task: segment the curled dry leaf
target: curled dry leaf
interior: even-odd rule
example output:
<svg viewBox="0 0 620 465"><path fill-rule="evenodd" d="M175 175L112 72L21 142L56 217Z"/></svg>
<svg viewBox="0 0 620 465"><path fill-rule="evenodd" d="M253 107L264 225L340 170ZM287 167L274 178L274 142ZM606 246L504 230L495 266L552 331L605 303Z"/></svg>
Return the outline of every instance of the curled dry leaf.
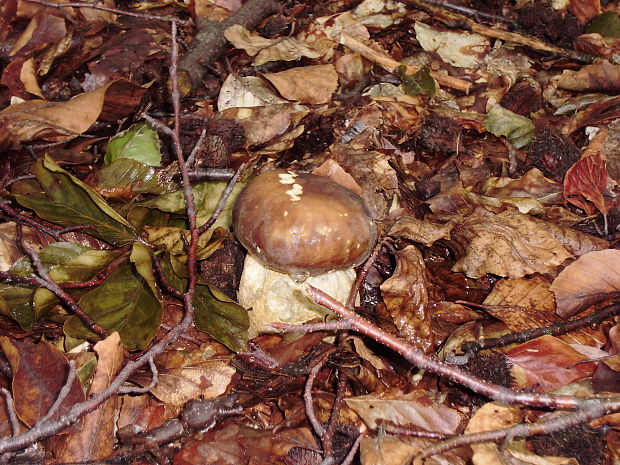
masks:
<svg viewBox="0 0 620 465"><path fill-rule="evenodd" d="M567 318L596 303L608 298L620 295L620 250L608 249L592 252L584 255L568 266L559 274L551 285L550 290L555 293L557 305L557 314L563 318Z"/></svg>
<svg viewBox="0 0 620 465"><path fill-rule="evenodd" d="M470 218L454 229L453 234L466 250L466 255L460 258L454 266L452 271L460 271L473 278L477 278L489 273L505 277L520 277L534 273L550 273L572 255L567 249L552 233L548 223L514 211L506 211L493 216Z"/></svg>
<svg viewBox="0 0 620 465"><path fill-rule="evenodd" d="M424 50L436 52L442 59L453 66L462 67L476 67L480 65L483 58L490 50L489 40L481 35L469 33L446 31L441 31L425 24L420 22L415 22L415 26L416 37L420 43Z"/></svg>
<svg viewBox="0 0 620 465"><path fill-rule="evenodd" d="M333 65L330 64L326 65L319 65L295 68L277 73L269 73L264 75L276 88L284 98L309 104L323 104L328 102L338 86L338 76Z"/></svg>
<svg viewBox="0 0 620 465"><path fill-rule="evenodd" d="M427 309L428 299L428 288L429 284L426 274L426 269L423 258L417 248L413 246L408 246L404 249L397 252L397 264L393 275L381 285L380 289L386 305L401 336L421 350L427 353L433 349L433 342L432 319Z"/></svg>

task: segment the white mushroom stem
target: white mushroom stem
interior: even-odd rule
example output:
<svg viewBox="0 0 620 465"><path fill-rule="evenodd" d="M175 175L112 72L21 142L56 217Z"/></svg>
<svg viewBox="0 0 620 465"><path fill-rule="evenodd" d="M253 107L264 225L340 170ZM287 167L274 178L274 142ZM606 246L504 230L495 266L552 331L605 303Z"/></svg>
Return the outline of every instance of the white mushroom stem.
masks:
<svg viewBox="0 0 620 465"><path fill-rule="evenodd" d="M322 321L333 314L304 295L302 291L305 284L309 284L323 291L342 303L346 301L351 287L355 280L355 271L351 269L335 271L307 278L302 284L289 275L274 271L265 267L249 253L246 258L238 292L239 303L244 307L250 309L249 315L250 321L249 336L254 337L260 333L278 332L269 325L274 322L292 324L302 324L314 321Z"/></svg>

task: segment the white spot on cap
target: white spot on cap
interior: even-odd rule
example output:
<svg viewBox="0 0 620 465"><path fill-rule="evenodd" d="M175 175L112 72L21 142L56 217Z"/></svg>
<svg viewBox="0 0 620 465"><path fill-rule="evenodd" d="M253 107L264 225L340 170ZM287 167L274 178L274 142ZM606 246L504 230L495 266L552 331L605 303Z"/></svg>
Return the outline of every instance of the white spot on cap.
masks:
<svg viewBox="0 0 620 465"><path fill-rule="evenodd" d="M285 210L283 213L284 218L285 217L289 215L288 214L289 212Z"/></svg>
<svg viewBox="0 0 620 465"><path fill-rule="evenodd" d="M332 231L332 228L320 225L316 227L316 232L319 234L326 236Z"/></svg>
<svg viewBox="0 0 620 465"><path fill-rule="evenodd" d="M290 190L286 191L286 194L290 196L290 200L294 202L297 201L301 200L301 196L303 193L303 187L299 184L295 183Z"/></svg>
<svg viewBox="0 0 620 465"><path fill-rule="evenodd" d="M278 174L279 179L280 177L280 183L285 184L294 184L295 182L295 177L298 175L294 173L289 171L290 172Z"/></svg>

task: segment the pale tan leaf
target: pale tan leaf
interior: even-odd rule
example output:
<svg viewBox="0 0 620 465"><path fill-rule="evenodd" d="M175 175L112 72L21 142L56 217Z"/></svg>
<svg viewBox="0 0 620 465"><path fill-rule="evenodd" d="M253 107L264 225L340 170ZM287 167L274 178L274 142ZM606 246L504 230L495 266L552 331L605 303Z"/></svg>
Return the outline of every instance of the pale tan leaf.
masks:
<svg viewBox="0 0 620 465"><path fill-rule="evenodd" d="M553 282L550 288L555 294L557 305L557 314L563 318L567 318L590 306L607 298L620 294L620 250L608 249L586 254L564 269Z"/></svg>
<svg viewBox="0 0 620 465"><path fill-rule="evenodd" d="M347 405L359 415L370 429L376 429L382 424L406 427L418 427L430 431L451 434L455 432L461 421L461 416L454 410L441 404L418 391L417 393L390 395L370 395L348 398L346 400Z"/></svg>
<svg viewBox="0 0 620 465"><path fill-rule="evenodd" d="M385 434L380 434L375 437L366 437L361 441L360 448L360 459L362 465L409 465L416 454L422 451L421 445L416 446L408 442L401 441L397 437Z"/></svg>
<svg viewBox="0 0 620 465"><path fill-rule="evenodd" d="M310 104L320 104L327 103L337 88L338 84L338 76L333 65L329 64L327 65L319 65L295 68L277 73L269 73L264 75L276 88L284 98Z"/></svg>
<svg viewBox="0 0 620 465"><path fill-rule="evenodd" d="M266 86L264 80L254 76L240 77L230 73L222 85L218 99L218 109L221 111L233 108L241 108L258 107L287 103L287 101L279 97Z"/></svg>
<svg viewBox="0 0 620 465"><path fill-rule="evenodd" d="M389 232L389 236L401 237L416 242L420 243L426 246L430 246L439 239L450 239L450 233L455 224L450 223L442 224L432 222L428 220L420 220L412 216L401 216L394 225Z"/></svg>
<svg viewBox="0 0 620 465"><path fill-rule="evenodd" d="M489 40L478 34L462 32L442 31L417 21L414 26L417 38L424 50L436 52L442 59L453 66L462 67L476 67L480 66L485 55L491 50Z"/></svg>
<svg viewBox="0 0 620 465"><path fill-rule="evenodd" d="M534 273L550 273L572 255L550 231L549 223L515 211L506 211L493 216L470 218L453 230L453 234L466 249L466 255L460 258L454 266L452 271L460 271L473 278L478 278L488 273L515 278Z"/></svg>

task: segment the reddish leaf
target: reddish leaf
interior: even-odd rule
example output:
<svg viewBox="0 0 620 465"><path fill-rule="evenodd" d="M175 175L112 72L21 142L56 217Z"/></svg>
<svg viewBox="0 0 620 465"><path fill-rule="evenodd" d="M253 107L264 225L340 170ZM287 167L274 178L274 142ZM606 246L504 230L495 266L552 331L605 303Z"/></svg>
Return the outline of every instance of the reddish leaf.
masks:
<svg viewBox="0 0 620 465"><path fill-rule="evenodd" d="M554 337L547 335L527 342L509 350L506 354L511 363L518 366L524 370L527 376L527 387L536 389L543 392L547 392L569 383L592 375L596 367L596 363L579 363L589 358L578 352L569 345Z"/></svg>
<svg viewBox="0 0 620 465"><path fill-rule="evenodd" d="M607 214L608 210L605 204L604 194L608 188L608 183L611 181L605 165L605 158L600 155L595 155L585 158L577 162L567 171L564 181L564 197L571 203L582 209L588 214L593 214L595 211L592 204L603 214Z"/></svg>
<svg viewBox="0 0 620 465"><path fill-rule="evenodd" d="M56 347L44 341L37 344L21 341L11 341L3 336L0 340L0 346L9 362L13 371L12 389L16 412L20 419L29 426L33 426L37 421L47 413L57 398L59 393L66 381L70 369L67 359ZM65 414L67 410L76 403L84 401L85 396L78 378L76 377L68 394L62 402L56 414L50 419L54 420ZM80 429L74 427L73 431ZM65 433L70 431L65 429Z"/></svg>

